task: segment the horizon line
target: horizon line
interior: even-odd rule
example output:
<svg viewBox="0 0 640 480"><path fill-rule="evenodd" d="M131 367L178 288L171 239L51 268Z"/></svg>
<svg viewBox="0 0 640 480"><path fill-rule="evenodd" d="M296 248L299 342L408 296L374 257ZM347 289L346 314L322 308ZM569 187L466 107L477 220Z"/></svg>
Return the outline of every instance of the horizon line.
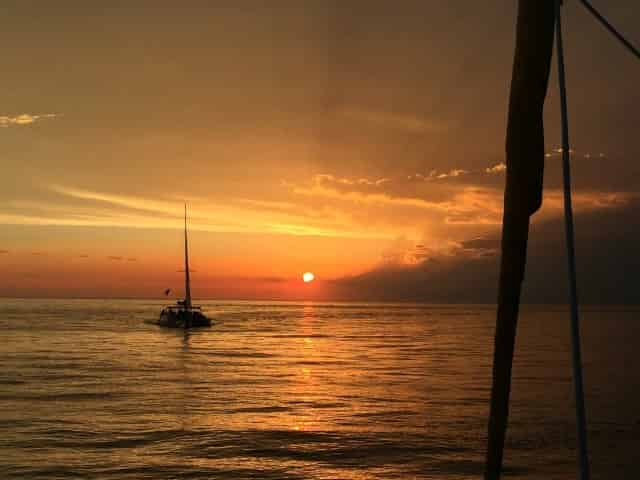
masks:
<svg viewBox="0 0 640 480"><path fill-rule="evenodd" d="M497 302L453 302L409 300L353 299L329 299L321 300L317 299L293 298L243 298L221 297L208 297L199 299L195 301L208 302L290 302L328 304L335 303L341 303L362 304L367 303L429 305L436 306L440 305L497 307ZM136 301L146 301L150 300L157 301L165 300L167 297L151 296L147 297L143 296L135 297L107 296L11 296L0 295L0 300L113 300ZM582 302L581 307L640 307L640 303L586 303ZM521 305L526 306L538 306L569 307L568 303L527 302Z"/></svg>

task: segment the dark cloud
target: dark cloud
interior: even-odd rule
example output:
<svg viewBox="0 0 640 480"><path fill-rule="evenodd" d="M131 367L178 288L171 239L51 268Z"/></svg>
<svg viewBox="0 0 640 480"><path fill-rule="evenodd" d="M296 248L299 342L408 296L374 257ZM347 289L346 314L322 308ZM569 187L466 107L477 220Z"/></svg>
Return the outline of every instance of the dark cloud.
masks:
<svg viewBox="0 0 640 480"><path fill-rule="evenodd" d="M499 267L499 255L492 254L470 255L469 250L489 252L498 250L499 234L482 238L475 238L462 243L462 247L450 255L431 258L414 265L387 265L361 275L339 279L332 284L340 298L465 303L494 303L496 299ZM640 269L640 254L636 246L640 243L640 229L637 222L640 217L640 201L634 200L621 208L587 212L576 217L576 249L580 301L586 304L636 304L640 302L635 277ZM562 218L532 224L528 252L527 272L523 288L523 301L530 303L567 303L567 289L565 233Z"/></svg>
<svg viewBox="0 0 640 480"><path fill-rule="evenodd" d="M640 164L634 160L633 155L626 155L590 154L588 158L576 151L572 156L572 182L575 189L610 191L637 191L640 184ZM557 154L545 159L545 188L562 188L562 177L561 156Z"/></svg>
<svg viewBox="0 0 640 480"><path fill-rule="evenodd" d="M496 249L500 247L500 243L497 238L489 237L479 237L471 239L461 242L461 247L465 249Z"/></svg>
<svg viewBox="0 0 640 480"><path fill-rule="evenodd" d="M0 254L7 254L10 252L7 250L0 250Z"/></svg>
<svg viewBox="0 0 640 480"><path fill-rule="evenodd" d="M500 246L499 238L492 236L480 237L474 238L460 242L460 253L478 257L491 257L498 254Z"/></svg>
<svg viewBox="0 0 640 480"><path fill-rule="evenodd" d="M421 301L439 303L477 303L490 302L489 298L494 298L494 286L497 281L497 275L494 260L479 258L467 258L463 260L453 257L448 258L431 258L412 266L398 265L388 265L364 274L334 281L335 294L338 298L391 301Z"/></svg>

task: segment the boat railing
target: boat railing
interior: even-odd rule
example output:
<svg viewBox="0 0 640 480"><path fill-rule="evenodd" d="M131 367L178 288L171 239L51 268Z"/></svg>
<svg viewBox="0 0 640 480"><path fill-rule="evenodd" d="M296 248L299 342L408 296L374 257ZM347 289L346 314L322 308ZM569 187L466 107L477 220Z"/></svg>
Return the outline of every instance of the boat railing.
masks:
<svg viewBox="0 0 640 480"><path fill-rule="evenodd" d="M173 311L188 310L196 310L200 311L202 308L201 306L197 306L193 305L192 306L187 308L186 306L182 305L171 305L163 307L165 308L163 309Z"/></svg>

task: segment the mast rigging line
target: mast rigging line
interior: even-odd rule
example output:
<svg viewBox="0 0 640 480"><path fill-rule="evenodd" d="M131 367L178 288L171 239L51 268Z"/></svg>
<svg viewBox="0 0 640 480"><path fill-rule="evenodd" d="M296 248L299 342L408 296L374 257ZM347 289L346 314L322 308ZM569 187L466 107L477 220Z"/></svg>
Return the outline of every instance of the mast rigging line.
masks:
<svg viewBox="0 0 640 480"><path fill-rule="evenodd" d="M565 224L569 285L569 293L571 321L572 365L573 371L578 447L578 463L581 480L589 480L589 464L587 446L587 436L581 355L576 270L574 229L571 193L570 158L569 126L564 58L561 23L561 0L556 0L556 42L561 110L562 148L563 181Z"/></svg>
<svg viewBox="0 0 640 480"><path fill-rule="evenodd" d="M640 60L640 50L636 47L617 30L588 0L579 0L582 4L596 19L630 51L636 58Z"/></svg>
<svg viewBox="0 0 640 480"><path fill-rule="evenodd" d="M501 476L505 437L508 419L511 373L522 282L524 275L530 216L539 209L542 198L542 165L538 161L543 155L544 150L542 110L546 96L554 33L556 47L561 116L564 212L568 270L573 379L575 399L579 480L590 480L580 338L574 229L571 186L569 125L561 17L562 0L519 0L519 6L508 120L506 150L508 164L503 217L500 275L494 351L493 374L484 478L488 480L498 480ZM640 52L619 32L586 0L581 0L582 4L628 49L640 60Z"/></svg>

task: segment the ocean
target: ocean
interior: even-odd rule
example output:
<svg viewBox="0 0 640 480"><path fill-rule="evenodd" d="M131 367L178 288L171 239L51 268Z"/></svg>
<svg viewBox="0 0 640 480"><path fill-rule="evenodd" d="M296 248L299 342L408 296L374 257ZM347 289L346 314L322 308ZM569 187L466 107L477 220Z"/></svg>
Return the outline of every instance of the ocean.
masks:
<svg viewBox="0 0 640 480"><path fill-rule="evenodd" d="M0 299L0 479L465 479L482 477L491 376L495 306L206 301L201 304L217 321L213 328L187 332L162 329L144 322L157 316L162 302L143 300L46 300ZM524 307L519 324L505 465L508 478L547 479L576 479L576 440L569 344L569 317L565 307ZM640 474L636 459L640 446L640 335L639 308L586 307L582 313L584 370L592 473L594 479L636 479Z"/></svg>

